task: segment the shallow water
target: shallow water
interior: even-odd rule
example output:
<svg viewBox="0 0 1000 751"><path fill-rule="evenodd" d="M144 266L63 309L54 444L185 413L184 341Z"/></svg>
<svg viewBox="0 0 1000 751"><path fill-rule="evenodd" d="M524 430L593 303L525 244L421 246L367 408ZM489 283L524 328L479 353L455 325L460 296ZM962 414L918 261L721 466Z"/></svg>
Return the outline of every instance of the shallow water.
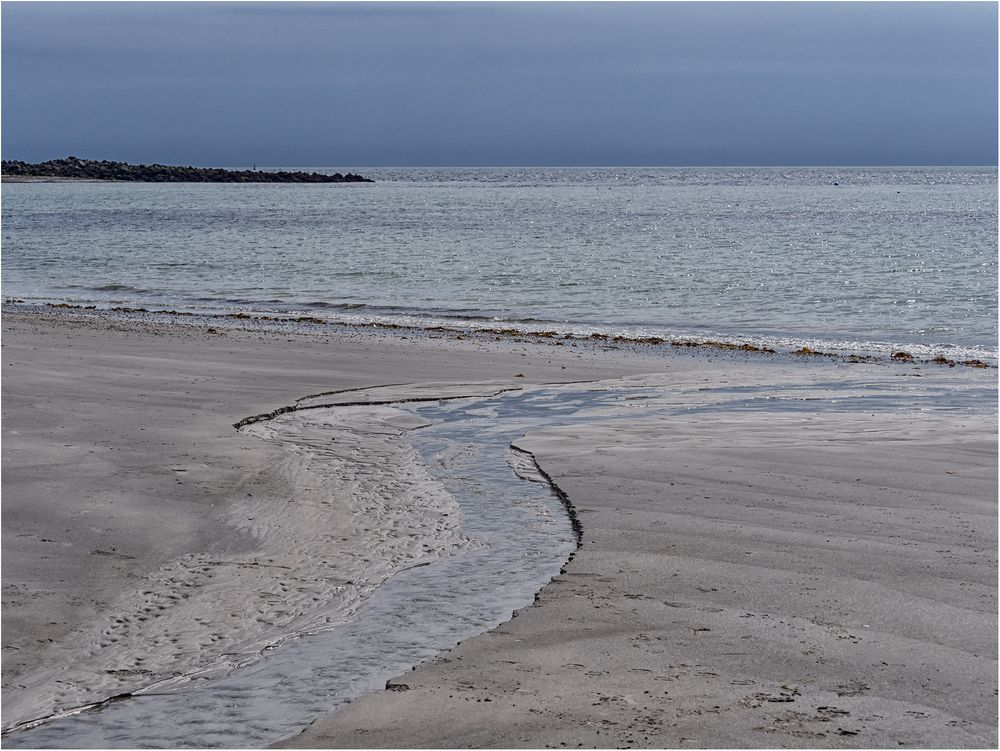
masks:
<svg viewBox="0 0 1000 751"><path fill-rule="evenodd" d="M434 424L409 434L430 470L458 500L463 514L463 532L480 546L395 575L348 621L330 629L292 640L266 653L258 662L220 677L199 678L107 705L104 709L77 714L4 737L5 747L259 747L297 733L317 716L361 694L383 688L386 680L449 648L508 619L513 610L531 604L534 594L557 573L577 545L566 509L545 483L520 480L508 462L519 463L522 473L530 474L534 463L509 449L510 442L532 427L550 423L570 406L556 395L518 394L503 398L434 403L410 408ZM612 396L584 393L576 397L595 403Z"/></svg>
<svg viewBox="0 0 1000 751"><path fill-rule="evenodd" d="M338 321L470 326L513 323L528 329L672 336L735 337L770 346L882 352L901 348L921 355L995 359L997 350L997 185L995 168L605 169L367 170L378 182L369 185L5 184L3 194L4 294L29 300L59 300L207 310L294 311Z"/></svg>

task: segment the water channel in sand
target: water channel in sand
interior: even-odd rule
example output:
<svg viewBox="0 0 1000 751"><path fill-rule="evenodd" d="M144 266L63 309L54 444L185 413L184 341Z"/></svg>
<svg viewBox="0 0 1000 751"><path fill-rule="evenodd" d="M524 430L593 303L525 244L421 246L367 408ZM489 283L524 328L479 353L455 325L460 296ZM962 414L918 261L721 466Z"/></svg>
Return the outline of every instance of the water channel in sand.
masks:
<svg viewBox="0 0 1000 751"><path fill-rule="evenodd" d="M259 747L296 734L316 717L363 694L383 688L386 680L508 619L513 610L530 604L534 596L560 569L575 548L575 534L566 510L547 484L527 482L517 476L540 479L529 456L512 451L510 443L528 431L603 417L757 410L773 412L874 411L997 411L993 381L946 369L926 371L918 382L898 377L908 372L893 368L857 372L838 367L839 380L824 382L698 387L696 400L680 389L563 387L529 389L492 397L408 405L409 410L433 424L407 434L431 472L461 504L464 534L479 542L479 546L397 574L386 582L349 620L330 629L285 642L253 664L217 677L191 680L160 693L151 692L4 736L6 747Z"/></svg>
<svg viewBox="0 0 1000 751"><path fill-rule="evenodd" d="M570 423L583 406L594 408L621 398L620 393L541 389L488 398L409 405L410 410L433 424L409 433L409 439L435 477L454 495L463 512L463 533L481 545L392 576L346 623L286 642L250 665L221 676L199 678L106 704L103 708L65 717L4 737L6 747L259 747L297 733L318 716L362 694L383 688L386 680L510 618L512 611L530 604L535 593L557 574L577 545L567 510L535 469L531 457L511 450L510 442L535 427Z"/></svg>

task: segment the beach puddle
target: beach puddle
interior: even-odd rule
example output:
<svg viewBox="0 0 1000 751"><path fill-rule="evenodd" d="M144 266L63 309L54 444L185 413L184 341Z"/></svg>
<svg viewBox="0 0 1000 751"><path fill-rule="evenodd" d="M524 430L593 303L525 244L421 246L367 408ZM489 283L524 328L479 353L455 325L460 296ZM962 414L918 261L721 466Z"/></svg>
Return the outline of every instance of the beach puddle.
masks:
<svg viewBox="0 0 1000 751"><path fill-rule="evenodd" d="M5 736L6 747L259 747L298 733L316 717L363 694L384 688L387 680L477 634L508 620L514 610L531 604L536 592L558 573L576 547L576 534L564 505L535 469L532 457L509 448L511 442L533 428L571 423L623 399L619 392L537 388L488 398L411 404L406 409L432 425L408 432L409 442L420 455L430 473L458 502L462 516L462 533L473 545L390 577L343 623L281 643L250 665L154 689Z"/></svg>

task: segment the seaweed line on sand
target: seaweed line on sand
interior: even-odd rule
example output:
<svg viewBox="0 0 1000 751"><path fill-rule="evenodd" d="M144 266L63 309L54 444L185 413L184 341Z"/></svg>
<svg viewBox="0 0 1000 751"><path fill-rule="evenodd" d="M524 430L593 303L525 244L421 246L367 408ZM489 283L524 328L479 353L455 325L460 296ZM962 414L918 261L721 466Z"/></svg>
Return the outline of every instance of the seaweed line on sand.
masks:
<svg viewBox="0 0 1000 751"><path fill-rule="evenodd" d="M83 314L90 313L111 312L126 316L139 314L198 317L312 326L335 326L349 329L419 331L431 334L435 333L458 339L479 336L507 337L517 341L547 342L555 346L564 346L564 342L599 344L612 347L622 345L679 348L693 350L728 351L760 356L783 355L823 358L849 363L926 364L950 367L961 366L977 369L995 369L999 366L977 359L953 360L940 353L932 358L918 358L905 351L892 351L888 356L842 352L823 352L806 345L799 348L779 351L765 345L758 345L743 341L730 341L710 339L669 338L660 336L618 335L595 332L588 334L563 333L551 330L541 331L491 327L462 328L440 325L423 326L382 321L360 322L328 320L313 316L290 314L277 316L240 311L235 313L193 313L168 309L152 310L146 308L121 306L98 310L96 305L83 305L60 302L41 304L47 308L70 310ZM30 305L19 298L9 298L3 302L9 305Z"/></svg>
<svg viewBox="0 0 1000 751"><path fill-rule="evenodd" d="M576 549L570 553L567 563L573 559L577 550L582 546L582 526L575 506L565 492L541 466L533 453L510 443L510 449L531 458L536 470L550 488L553 493L561 502L567 511L575 537ZM559 572L564 573L565 565Z"/></svg>
<svg viewBox="0 0 1000 751"><path fill-rule="evenodd" d="M250 416L242 419L233 425L235 429L239 430L248 425L273 419L286 413L299 411L340 407L371 406L382 406L411 403L447 401L474 398L491 398L507 392L522 390L522 387L508 387L498 389L494 393L486 395L459 395L403 398L382 400L372 400L303 405L299 404L287 405L268 412ZM357 390L362 391L380 387L358 388Z"/></svg>

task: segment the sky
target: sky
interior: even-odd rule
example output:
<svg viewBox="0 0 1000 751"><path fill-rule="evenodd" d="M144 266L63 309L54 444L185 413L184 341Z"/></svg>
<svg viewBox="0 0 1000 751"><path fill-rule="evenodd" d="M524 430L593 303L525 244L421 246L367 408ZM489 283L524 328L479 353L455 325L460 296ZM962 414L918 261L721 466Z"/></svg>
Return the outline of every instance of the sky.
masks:
<svg viewBox="0 0 1000 751"><path fill-rule="evenodd" d="M836 3L612 2L602 3L38 3L5 1L1 5L2 158L35 161L65 157L232 167L761 165L997 165L997 3Z"/></svg>

